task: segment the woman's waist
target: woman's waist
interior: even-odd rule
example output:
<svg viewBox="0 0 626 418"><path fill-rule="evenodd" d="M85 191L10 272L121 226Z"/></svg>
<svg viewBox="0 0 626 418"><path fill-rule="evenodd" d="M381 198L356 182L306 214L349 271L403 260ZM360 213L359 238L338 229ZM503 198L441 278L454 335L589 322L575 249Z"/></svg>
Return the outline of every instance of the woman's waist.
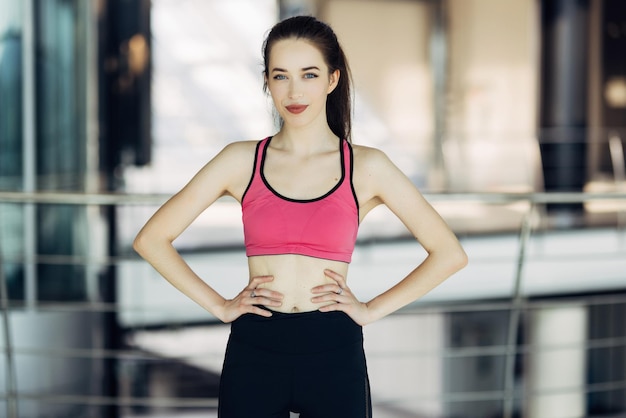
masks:
<svg viewBox="0 0 626 418"><path fill-rule="evenodd" d="M317 286L335 283L330 277L326 276L324 272L328 269L345 276L347 272L347 264L323 259L313 259L309 256L289 255L265 256L255 256L248 259L250 278L261 276L272 276L274 280L261 284L259 288L266 288L282 293L284 298L282 306L271 308L280 312L299 312L314 311L323 305L314 303L310 300L316 295L312 293L312 289Z"/></svg>
<svg viewBox="0 0 626 418"><path fill-rule="evenodd" d="M261 284L258 288L266 288L283 294L282 304L279 306L270 306L269 309L285 313L295 313L315 311L325 304L313 303L312 298L318 296L312 292L314 287L329 283L331 279L321 279L310 277L294 277L279 275L275 275L272 281Z"/></svg>

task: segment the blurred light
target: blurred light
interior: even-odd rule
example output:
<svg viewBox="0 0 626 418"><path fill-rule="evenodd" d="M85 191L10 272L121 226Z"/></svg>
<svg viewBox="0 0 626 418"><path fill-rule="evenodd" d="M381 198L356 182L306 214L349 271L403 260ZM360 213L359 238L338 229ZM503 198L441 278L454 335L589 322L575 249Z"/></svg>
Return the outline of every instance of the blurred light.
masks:
<svg viewBox="0 0 626 418"><path fill-rule="evenodd" d="M608 105L615 108L626 108L626 77L622 76L616 76L611 78L606 82L605 89L605 99Z"/></svg>
<svg viewBox="0 0 626 418"><path fill-rule="evenodd" d="M149 49L145 37L141 34L135 34L128 42L129 55L128 59L131 72L138 76L143 73L147 65L149 57Z"/></svg>
<svg viewBox="0 0 626 418"><path fill-rule="evenodd" d="M626 202L618 199L613 200L605 199L597 200L588 201L584 203L585 210L591 213L626 213ZM626 192L626 183L620 182L590 181L584 188L583 192L592 193L599 193Z"/></svg>

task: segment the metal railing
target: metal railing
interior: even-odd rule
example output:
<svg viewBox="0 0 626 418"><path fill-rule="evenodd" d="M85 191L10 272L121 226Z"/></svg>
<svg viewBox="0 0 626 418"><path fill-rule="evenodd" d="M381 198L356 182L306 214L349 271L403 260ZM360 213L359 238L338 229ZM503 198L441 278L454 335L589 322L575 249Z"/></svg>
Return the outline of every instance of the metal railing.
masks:
<svg viewBox="0 0 626 418"><path fill-rule="evenodd" d="M509 312L505 345L449 349L435 352L418 352L409 354L414 356L447 358L481 356L504 356L505 362L502 390L442 394L438 399L443 402L496 401L503 403L502 411L505 418L514 417L516 404L534 393L522 393L516 385L515 377L516 357L529 354L538 348L518 344L517 339L521 320L530 310L546 308L555 302L529 301L522 292L523 271L526 264L529 237L536 226L536 218L542 216L541 207L546 204L557 203L581 203L593 201L617 201L626 205L626 192L586 193L478 193L426 194L427 199L434 204L438 202L454 202L461 204L468 201L479 202L486 205L500 205L523 201L529 205L517 234L518 249L515 258L514 286L508 300L497 302L464 303L416 306L401 312L396 315L422 315L468 311L489 311L504 310ZM18 401L30 401L48 403L97 406L108 405L125 407L215 408L217 400L206 398L157 398L113 397L30 393L18 390L18 376L15 364L15 355L52 359L57 358L110 359L122 360L163 361L162 357L135 350L68 349L26 348L15 347L11 334L11 311L23 309L34 309L39 311L114 312L132 308L93 302L62 304L36 304L27 308L10 305L5 278L0 268L0 280L5 366L5 392L0 397L6 404L7 417L18 417ZM0 204L55 204L89 206L158 206L170 196L159 195L91 194L69 193L32 193L0 192ZM616 337L587 342L581 347L586 350L626 346L626 337ZM577 302L587 306L598 304L626 304L626 296L605 295L589 299L576 298ZM613 382L590 384L578 389L586 393L626 389L626 380ZM99 265L114 265L120 262L124 257L113 256L96 261ZM65 262L88 264L95 261L73 256L66 256ZM619 215L617 229L623 227ZM423 400L430 401L434 400L426 396ZM167 360L185 360L174 357ZM0 267L3 261L0 257Z"/></svg>

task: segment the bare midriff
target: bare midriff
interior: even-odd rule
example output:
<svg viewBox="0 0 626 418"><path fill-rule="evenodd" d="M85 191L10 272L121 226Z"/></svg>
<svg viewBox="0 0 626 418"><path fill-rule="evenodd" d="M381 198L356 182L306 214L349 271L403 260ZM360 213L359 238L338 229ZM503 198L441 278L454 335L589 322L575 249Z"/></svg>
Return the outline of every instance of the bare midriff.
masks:
<svg viewBox="0 0 626 418"><path fill-rule="evenodd" d="M323 305L336 302L315 303L311 301L312 298L320 295L311 293L312 288L325 284L335 284L336 282L325 275L323 270L330 269L346 278L348 270L348 263L292 254L283 254L279 255L259 256L248 257L250 277L273 275L273 281L260 285L259 288L267 288L282 293L284 297L281 306L267 306L272 310L288 313L315 311Z"/></svg>

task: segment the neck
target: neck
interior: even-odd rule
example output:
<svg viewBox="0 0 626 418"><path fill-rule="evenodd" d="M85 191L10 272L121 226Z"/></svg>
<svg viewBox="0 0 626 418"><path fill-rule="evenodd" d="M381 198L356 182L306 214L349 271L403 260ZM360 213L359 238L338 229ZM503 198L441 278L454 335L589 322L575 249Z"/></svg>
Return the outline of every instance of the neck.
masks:
<svg viewBox="0 0 626 418"><path fill-rule="evenodd" d="M284 126L275 137L280 145L285 148L299 154L308 154L318 152L321 150L334 149L337 145L337 136L331 130L325 122L322 127L310 127L312 126L302 127Z"/></svg>

